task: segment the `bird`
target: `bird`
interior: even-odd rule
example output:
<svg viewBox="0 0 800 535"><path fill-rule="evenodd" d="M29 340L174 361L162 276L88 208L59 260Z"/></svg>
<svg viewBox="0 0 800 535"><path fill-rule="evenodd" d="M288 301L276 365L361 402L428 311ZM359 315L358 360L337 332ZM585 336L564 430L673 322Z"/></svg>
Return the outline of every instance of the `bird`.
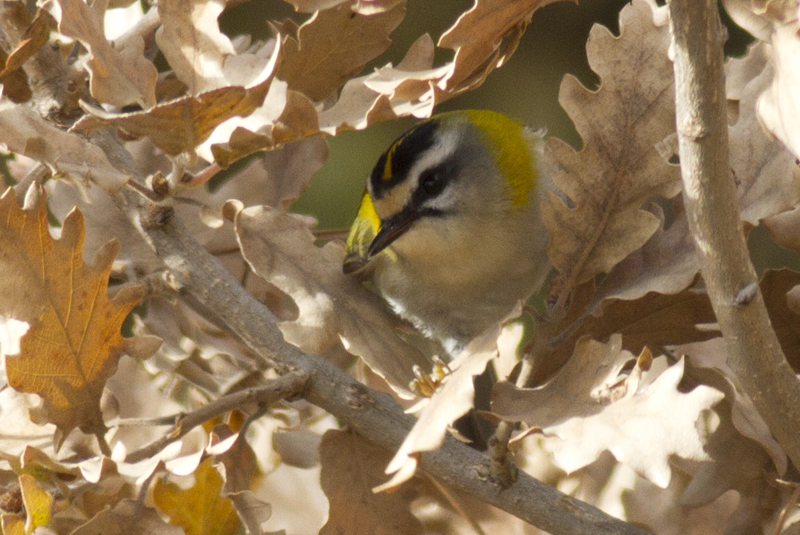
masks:
<svg viewBox="0 0 800 535"><path fill-rule="evenodd" d="M501 113L487 110L464 110L438 114L419 123L396 139L378 160L371 173L356 217L347 237L343 271L369 281L397 315L411 322L423 335L440 343L451 358L459 354L471 340L504 318L520 300L526 300L542 286L551 269L546 250L548 238L540 213L541 198L554 187L543 163L544 131L531 129Z"/></svg>

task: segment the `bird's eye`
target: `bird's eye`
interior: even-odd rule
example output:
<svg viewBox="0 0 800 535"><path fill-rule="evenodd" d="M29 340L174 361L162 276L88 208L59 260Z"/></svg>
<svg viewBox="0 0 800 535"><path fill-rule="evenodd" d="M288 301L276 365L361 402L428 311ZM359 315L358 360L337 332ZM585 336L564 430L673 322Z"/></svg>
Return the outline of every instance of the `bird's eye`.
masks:
<svg viewBox="0 0 800 535"><path fill-rule="evenodd" d="M435 196L442 192L445 184L442 173L433 169L432 171L426 171L420 178L420 186L425 193L429 196Z"/></svg>

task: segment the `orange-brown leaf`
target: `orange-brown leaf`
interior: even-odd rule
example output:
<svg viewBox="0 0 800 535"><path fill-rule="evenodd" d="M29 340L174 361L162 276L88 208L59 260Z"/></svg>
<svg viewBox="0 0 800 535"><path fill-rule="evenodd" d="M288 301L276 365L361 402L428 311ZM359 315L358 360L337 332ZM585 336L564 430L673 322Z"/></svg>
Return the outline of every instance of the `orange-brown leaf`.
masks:
<svg viewBox="0 0 800 535"><path fill-rule="evenodd" d="M352 77L360 72L366 63L386 50L390 43L388 36L402 20L405 14L404 2L388 11L367 16L358 13L345 4L319 12L299 28L297 38L287 37L285 44L285 58L278 71L278 77L288 82L290 88L301 92L315 101L322 100Z"/></svg>
<svg viewBox="0 0 800 535"><path fill-rule="evenodd" d="M65 219L60 240L53 240L49 233L45 201L32 188L22 210L17 205L13 190L9 189L0 200L0 272L5 273L0 282L0 313L28 323L30 328L20 341L20 354L6 357L8 384L19 391L39 394L43 398L45 415L64 436L77 426L89 434L105 431L100 408L100 398L106 381L113 373L124 348L120 329L123 321L142 296L140 290L120 291L112 300L107 297L107 285L112 262L119 246L114 240L100 250L92 264L84 264L83 257L84 226L81 212L73 211Z"/></svg>
<svg viewBox="0 0 800 535"><path fill-rule="evenodd" d="M415 491L407 486L391 493L373 493L371 489L385 480L384 469L390 458L391 454L359 436L336 430L329 430L325 434L320 445L320 451L322 468L320 478L322 488L331 503L327 522L319 532L324 535L343 533L356 535L377 534L382 535L423 533L422 523L410 512L410 503L415 497Z"/></svg>

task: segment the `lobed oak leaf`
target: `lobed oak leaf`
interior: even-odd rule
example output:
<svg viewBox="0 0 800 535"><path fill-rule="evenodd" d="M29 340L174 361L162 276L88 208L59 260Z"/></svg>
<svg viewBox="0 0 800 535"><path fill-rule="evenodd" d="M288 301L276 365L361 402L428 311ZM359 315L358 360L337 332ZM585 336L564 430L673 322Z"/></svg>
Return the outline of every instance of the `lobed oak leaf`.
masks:
<svg viewBox="0 0 800 535"><path fill-rule="evenodd" d="M790 209L800 200L800 175L795 158L783 145L765 132L756 110L759 97L768 87L774 77L772 65L767 61L763 43L748 50L748 55L740 59L733 59L728 62L728 73L740 86L735 88L729 87L729 101L735 97L738 104L739 113L738 120L729 128L730 161L737 187L737 194L741 219L755 226L762 220Z"/></svg>
<svg viewBox="0 0 800 535"><path fill-rule="evenodd" d="M35 18L31 20L30 16L23 2L7 2L0 10L0 16L10 18L17 27L27 27L16 46L8 55L4 50L0 49L0 82L4 96L16 103L26 102L31 98L32 94L27 75L22 68L23 64L37 53L42 46L48 42L51 31L56 29L56 21L49 12L42 8L38 8ZM7 34L6 39L10 38Z"/></svg>
<svg viewBox="0 0 800 535"><path fill-rule="evenodd" d="M127 315L143 296L143 289L120 290L112 300L107 297L107 285L112 262L118 248L117 242L111 242L98 252L93 264L85 264L82 258L84 228L81 212L73 211L64 221L60 240L55 241L49 235L45 202L37 189L31 188L23 210L17 207L13 189L9 189L0 201L0 264L6 276L0 282L0 313L28 323L31 329L21 338L19 355L6 355L6 372L9 385L18 391L38 394L43 400L44 415L58 427L56 447L75 426L86 432L102 435L106 430L100 409L100 398L106 381L113 373L125 346L119 329Z"/></svg>
<svg viewBox="0 0 800 535"><path fill-rule="evenodd" d="M300 219L266 206L253 206L240 211L235 216L236 234L245 259L257 274L290 296L297 305L300 314L296 321L283 322L278 325L287 341L310 353L320 352L340 338L349 352L362 358L369 367L388 382L399 395L410 399L408 384L413 377L411 373L414 363L428 368L428 362L421 353L399 337L395 330L401 321L390 312L382 300L354 279L343 274L341 267L344 256L344 249L341 243L330 242L321 248L314 246L315 238L309 229Z"/></svg>
<svg viewBox="0 0 800 535"><path fill-rule="evenodd" d="M620 38L615 38L606 28L596 25L592 30L586 47L590 65L601 79L601 88L595 92L582 87L575 77L567 76L562 82L559 100L574 122L584 142L584 148L578 153L562 141L550 138L546 152L547 159L557 172L553 179L567 199L550 192L542 207L542 217L550 237L548 253L555 267L567 278L569 289L611 268L646 242L658 228L658 218L641 207L652 196L673 197L681 190L678 167L668 165L657 149L657 144L674 132L674 86L672 65L667 54L670 40L667 27L654 25L651 9L644 0L637 0L622 10L620 17Z"/></svg>
<svg viewBox="0 0 800 535"><path fill-rule="evenodd" d="M623 334L623 348L637 354L646 346L658 347L706 340L720 335L715 326L716 320L709 298L702 290L690 288L675 294L665 294L650 292L634 300L606 298L601 289L595 292L591 281L578 287L574 293L570 311L559 324L559 330L565 333L552 341L556 347L543 361L537 371L534 384L540 384L558 370L570 357L576 342L582 337L587 335L598 340L606 340L614 333Z"/></svg>
<svg viewBox="0 0 800 535"><path fill-rule="evenodd" d="M745 58L730 60L728 64L728 103L735 103L738 111L736 120L730 129L730 160L737 187L738 203L742 219L754 225L764 219L767 228L779 243L791 249L796 226L792 221L792 211L784 212L796 203L800 194L800 181L793 157L781 144L765 135L755 112L756 98L768 82L770 73L762 46L752 47ZM673 201L674 221L668 230L663 230L664 212L654 204L649 209L663 224L644 245L617 264L603 281L594 300L594 306L603 299L637 299L649 292L677 293L689 286L701 267L701 260L696 250L680 197Z"/></svg>
<svg viewBox="0 0 800 535"><path fill-rule="evenodd" d="M56 14L59 30L62 34L80 41L89 50L90 56L85 66L90 75L90 90L93 97L101 102L120 107L135 103L146 109L156 105L155 88L158 75L155 65L144 57L144 43L143 38L129 39L115 48L106 39L104 31L104 17L108 2L104 1L95 2L89 5L82 0L56 0L59 9Z"/></svg>
<svg viewBox="0 0 800 535"><path fill-rule="evenodd" d="M167 525L152 507L143 507L139 501L131 499L123 499L111 508L106 508L100 511L87 522L79 526L71 535L96 535L100 532L104 535L181 535L185 532L179 527Z"/></svg>
<svg viewBox="0 0 800 535"><path fill-rule="evenodd" d="M228 37L220 31L217 20L225 8L225 2L216 0L193 0L189 2L168 2L159 7L159 17L162 24L156 33L156 41L160 50L178 78L187 85L190 94L195 95L229 85L223 69L227 57L236 54L233 45Z"/></svg>
<svg viewBox="0 0 800 535"><path fill-rule="evenodd" d="M313 101L321 101L363 69L364 65L387 49L390 43L388 36L401 22L405 14L405 2L401 2L390 10L372 15L362 15L345 4L317 12L298 29L297 38L287 37L285 41L285 58L278 70L278 77L288 82L290 88L306 95Z"/></svg>
<svg viewBox="0 0 800 535"><path fill-rule="evenodd" d="M475 0L473 7L459 17L455 24L441 36L438 46L455 50L454 68L451 74L440 82L439 87L448 93L448 97L475 88L481 84L491 71L502 66L513 53L535 10L559 0Z"/></svg>
<svg viewBox="0 0 800 535"><path fill-rule="evenodd" d="M357 435L337 430L329 430L324 434L320 445L321 469L320 482L330 504L328 519L320 531L320 535L330 535L342 533L357 535L423 534L423 525L410 511L411 501L417 496L413 488L403 488L391 493L373 493L372 489L385 478L383 471L390 457L390 453Z"/></svg>
<svg viewBox="0 0 800 535"><path fill-rule="evenodd" d="M124 186L129 177L114 168L100 148L78 135L67 133L57 128L37 114L33 109L23 106L5 106L0 103L0 142L10 151L27 156L44 164L58 172L68 175L81 186L87 186L92 181L108 192L116 192Z"/></svg>
<svg viewBox="0 0 800 535"><path fill-rule="evenodd" d="M298 12L311 13L321 10L330 9L346 3L356 12L365 15L367 15L384 12L405 1L406 0L301 0L287 0Z"/></svg>
<svg viewBox="0 0 800 535"><path fill-rule="evenodd" d="M689 460L708 460L701 435L695 425L699 417L723 398L723 393L702 384L687 394L677 389L684 372L684 361L666 368L657 361L649 371L640 358L628 377L620 377L620 371L635 357L623 349L621 336L613 335L607 345L585 338L576 344L573 356L549 384L535 389L520 389L505 381L497 384L493 392L492 411L508 421L522 421L546 435L558 437L553 446L555 464L569 473L586 466L595 461L603 451L610 451L616 459L664 489L671 478L670 457L674 455Z"/></svg>
<svg viewBox="0 0 800 535"><path fill-rule="evenodd" d="M467 413L474 405L475 389L473 379L483 373L489 362L498 357L498 340L503 329L502 324L518 316L522 312L519 304L504 321L489 328L471 342L448 366L453 371L443 379L441 385L430 398L422 400L420 413L417 420L385 470L387 474L395 474L389 481L375 488L375 492L395 489L414 475L419 459L420 453L438 449L443 443L449 427L460 417Z"/></svg>
<svg viewBox="0 0 800 535"><path fill-rule="evenodd" d="M194 96L188 96L158 105L146 111L116 114L82 103L82 107L88 114L75 123L70 132L90 132L103 126L112 126L136 138L146 136L157 146L168 154L174 155L193 150L208 138L223 123L235 116L248 116L262 106L275 76L275 68L280 56L280 47L277 43L270 59L262 69L252 85L247 87L238 86L222 87Z"/></svg>
<svg viewBox="0 0 800 535"><path fill-rule="evenodd" d="M787 462L786 454L774 438L766 424L755 408L752 402L741 388L739 380L733 370L727 363L727 349L723 338L715 338L704 342L681 345L674 349L676 354L686 356L695 367L715 369L726 382L721 387L729 401L731 405L732 421L739 433L759 443L764 450L769 454L776 469L781 474L785 473Z"/></svg>
<svg viewBox="0 0 800 535"><path fill-rule="evenodd" d="M241 528L241 523L230 499L221 495L224 482L222 477L212 463L210 456L200 464L194 474L195 481L192 487L184 490L175 483L164 483L161 479L157 479L153 487L153 500L157 508L168 516L170 524L182 528L186 535L235 535Z"/></svg>
<svg viewBox="0 0 800 535"><path fill-rule="evenodd" d="M725 7L735 22L763 41L770 44L771 67L775 70L768 76L769 87L765 88L758 99L758 114L768 130L785 144L796 157L800 157L800 130L797 126L800 115L800 100L798 96L800 88L800 76L798 76L798 53L800 49L800 40L798 33L800 22L796 5L792 2L769 1L763 4L741 0L725 0Z"/></svg>

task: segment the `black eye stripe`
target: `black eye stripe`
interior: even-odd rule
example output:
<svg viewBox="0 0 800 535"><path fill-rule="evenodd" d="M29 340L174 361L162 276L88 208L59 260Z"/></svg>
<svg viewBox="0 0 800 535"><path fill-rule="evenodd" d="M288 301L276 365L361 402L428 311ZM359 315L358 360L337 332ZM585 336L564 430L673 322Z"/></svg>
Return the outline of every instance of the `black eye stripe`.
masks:
<svg viewBox="0 0 800 535"><path fill-rule="evenodd" d="M420 175L416 190L412 193L411 204L414 206L419 207L427 200L435 197L441 194L457 173L457 168L452 157L450 159L424 171Z"/></svg>
<svg viewBox="0 0 800 535"><path fill-rule="evenodd" d="M385 153L381 156L373 169L370 178L371 193L374 199L380 199L396 185L407 179L408 173L419 156L427 151L434 144L436 131L439 125L438 121L434 119L421 123L397 139Z"/></svg>

